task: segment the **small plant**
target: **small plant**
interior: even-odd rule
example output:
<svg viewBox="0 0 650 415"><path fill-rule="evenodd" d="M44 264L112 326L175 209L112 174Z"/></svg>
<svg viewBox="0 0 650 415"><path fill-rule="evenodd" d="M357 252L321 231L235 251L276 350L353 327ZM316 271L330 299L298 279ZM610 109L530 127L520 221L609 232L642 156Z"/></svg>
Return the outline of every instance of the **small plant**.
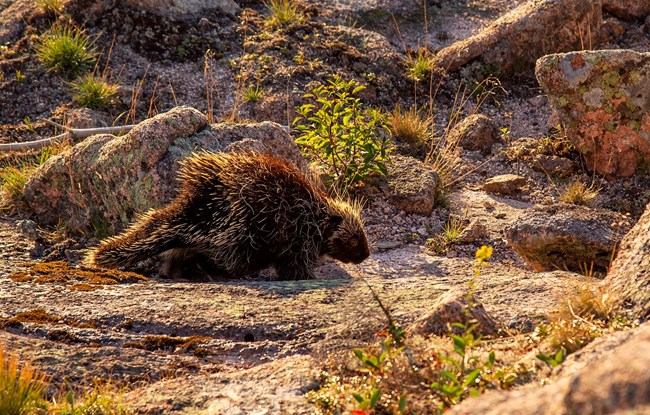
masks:
<svg viewBox="0 0 650 415"><path fill-rule="evenodd" d="M17 81L22 83L25 82L26 78L26 77L20 70L16 70L15 72Z"/></svg>
<svg viewBox="0 0 650 415"><path fill-rule="evenodd" d="M353 96L365 88L352 81L343 81L339 76L334 76L326 84L314 87L311 92L303 96L316 102L302 105L297 111L298 115L293 123L301 134L296 140L304 149L307 154L318 161L328 175L331 186L339 191L343 192L351 185L362 181L373 174L387 174L386 166L392 146L387 116L377 109L365 108L359 99Z"/></svg>
<svg viewBox="0 0 650 415"><path fill-rule="evenodd" d="M0 345L0 413L4 415L20 415L32 413L44 408L43 398L48 382L46 376L33 368L29 363L20 363L17 356L7 354Z"/></svg>
<svg viewBox="0 0 650 415"><path fill-rule="evenodd" d="M96 53L93 47L92 42L82 29L69 25L56 25L47 33L41 36L40 40L35 44L36 54L40 61L53 72L71 74L76 74L83 73L92 66L96 59Z"/></svg>
<svg viewBox="0 0 650 415"><path fill-rule="evenodd" d="M31 121L30 117L25 117L23 120L23 124L29 132L34 133L36 133L35 127Z"/></svg>
<svg viewBox="0 0 650 415"><path fill-rule="evenodd" d="M245 102L255 102L259 101L262 97L264 90L261 86L250 85L244 92L243 94L243 98Z"/></svg>
<svg viewBox="0 0 650 415"><path fill-rule="evenodd" d="M563 363L566 357L566 351L562 346L556 353L551 355L547 355L540 353L536 355L536 357L546 363L552 368L556 367Z"/></svg>
<svg viewBox="0 0 650 415"><path fill-rule="evenodd" d="M297 23L301 23L303 21L304 17L299 10L295 0L269 0L263 2L270 14L270 15L267 19L267 24L271 29L285 28Z"/></svg>
<svg viewBox="0 0 650 415"><path fill-rule="evenodd" d="M407 57L406 66L407 77L416 82L421 82L428 78L434 67L434 61L430 52L424 48L420 48L414 56L409 53Z"/></svg>
<svg viewBox="0 0 650 415"><path fill-rule="evenodd" d="M589 186L583 182L576 180L567 186L560 194L560 200L563 202L578 205L584 205L588 206L592 204L594 200L598 195L600 190L594 188L592 184Z"/></svg>
<svg viewBox="0 0 650 415"><path fill-rule="evenodd" d="M399 139L418 149L425 148L428 144L433 132L433 118L429 116L424 116L421 111L413 107L404 110L399 104L390 115L390 127L394 136Z"/></svg>
<svg viewBox="0 0 650 415"><path fill-rule="evenodd" d="M442 225L442 232L433 236L426 241L426 246L434 252L438 254L445 254L458 243L461 235L466 226L467 222L465 219L455 215L451 215L447 222Z"/></svg>
<svg viewBox="0 0 650 415"><path fill-rule="evenodd" d="M66 1L64 0L36 0L36 4L47 14L56 15L61 14Z"/></svg>
<svg viewBox="0 0 650 415"><path fill-rule="evenodd" d="M111 105L119 90L119 85L109 82L103 77L90 74L86 74L74 82L69 84L73 91L73 100L81 106L97 110Z"/></svg>

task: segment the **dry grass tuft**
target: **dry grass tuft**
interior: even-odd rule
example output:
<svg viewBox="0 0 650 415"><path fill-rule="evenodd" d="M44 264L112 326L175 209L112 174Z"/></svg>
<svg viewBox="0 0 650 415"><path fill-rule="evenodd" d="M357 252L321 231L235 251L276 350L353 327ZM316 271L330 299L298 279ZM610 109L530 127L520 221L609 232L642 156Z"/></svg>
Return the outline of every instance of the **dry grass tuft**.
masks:
<svg viewBox="0 0 650 415"><path fill-rule="evenodd" d="M564 190L560 192L560 200L565 203L575 204L576 205L591 206L601 190L593 187L593 184L588 186L587 184L578 180L576 180L568 185Z"/></svg>
<svg viewBox="0 0 650 415"><path fill-rule="evenodd" d="M428 145L433 134L434 121L432 117L424 115L422 111L413 107L405 109L398 104L391 113L389 120L391 131L396 138L407 143L417 149L424 148Z"/></svg>

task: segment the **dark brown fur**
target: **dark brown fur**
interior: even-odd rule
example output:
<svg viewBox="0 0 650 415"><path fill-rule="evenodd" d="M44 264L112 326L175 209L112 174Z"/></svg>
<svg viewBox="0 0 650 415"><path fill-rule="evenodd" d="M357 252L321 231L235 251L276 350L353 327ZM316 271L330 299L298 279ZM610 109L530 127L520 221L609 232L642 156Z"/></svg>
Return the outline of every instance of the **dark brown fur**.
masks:
<svg viewBox="0 0 650 415"><path fill-rule="evenodd" d="M171 277L215 276L231 278L250 274L270 266L275 268L280 279L313 279L313 269L319 256L328 255L343 262L359 263L369 256L368 244L359 213L359 206L328 196L321 186L285 161L271 156L254 153L201 153L187 159L182 163L179 175L179 192L176 198L161 209L150 211L120 235L104 241L90 253L89 260L98 266L131 268L139 262L164 253L162 274Z"/></svg>

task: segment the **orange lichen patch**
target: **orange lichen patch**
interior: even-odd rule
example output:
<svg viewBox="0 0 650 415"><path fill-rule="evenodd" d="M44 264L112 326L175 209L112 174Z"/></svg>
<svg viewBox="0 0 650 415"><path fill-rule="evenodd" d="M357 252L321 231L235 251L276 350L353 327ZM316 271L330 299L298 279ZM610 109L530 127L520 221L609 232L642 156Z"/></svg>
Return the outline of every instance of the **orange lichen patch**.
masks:
<svg viewBox="0 0 650 415"><path fill-rule="evenodd" d="M81 284L76 284L69 286L68 287L69 290L74 291L91 291L96 290L101 287L94 285L90 285L86 283L79 283Z"/></svg>
<svg viewBox="0 0 650 415"><path fill-rule="evenodd" d="M125 347L129 347L138 348L151 351L166 349L170 349L174 350L178 348L185 352L194 349L201 342L210 338L208 337L195 336L187 337L175 337L163 335L157 336L150 335L138 342L129 342L124 344Z"/></svg>
<svg viewBox="0 0 650 415"><path fill-rule="evenodd" d="M585 66L585 59L583 55L581 54L577 54L572 58L570 62L571 66L572 69L575 70L579 69Z"/></svg>
<svg viewBox="0 0 650 415"><path fill-rule="evenodd" d="M88 291L92 285L98 286L125 283L132 283L146 281L146 277L136 273L83 265L79 266L73 266L69 263L64 261L56 261L52 262L32 263L24 263L19 265L28 269L15 272L9 275L9 278L18 282L33 282L41 284L52 283L66 285L71 285L75 290Z"/></svg>
<svg viewBox="0 0 650 415"><path fill-rule="evenodd" d="M52 324L60 322L62 319L59 317L49 314L45 310L41 309L37 309L33 310L20 313L13 317L6 319L0 319L0 326L4 326L11 323L48 323Z"/></svg>
<svg viewBox="0 0 650 415"><path fill-rule="evenodd" d="M95 328L98 326L98 322L94 320L90 320L85 322L81 322L73 319L53 315L42 309L35 309L28 311L22 312L10 318L0 318L0 328L2 328L13 325L19 325L23 323L50 324L50 325L57 324L63 324L74 327L83 328Z"/></svg>

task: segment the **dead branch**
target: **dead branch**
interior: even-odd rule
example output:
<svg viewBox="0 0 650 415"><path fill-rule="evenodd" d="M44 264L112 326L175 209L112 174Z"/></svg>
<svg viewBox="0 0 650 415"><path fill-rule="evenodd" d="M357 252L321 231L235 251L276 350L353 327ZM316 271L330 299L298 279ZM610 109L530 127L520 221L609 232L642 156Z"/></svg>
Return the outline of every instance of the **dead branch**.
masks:
<svg viewBox="0 0 650 415"><path fill-rule="evenodd" d="M86 128L81 129L77 128L70 128L49 120L42 120L45 122L54 126L64 129L64 133L55 136L33 141L21 143L12 143L0 144L0 152L22 151L32 149L37 149L69 139L73 140L75 139L80 140L98 134L121 134L130 131L135 125L114 126L108 127Z"/></svg>

